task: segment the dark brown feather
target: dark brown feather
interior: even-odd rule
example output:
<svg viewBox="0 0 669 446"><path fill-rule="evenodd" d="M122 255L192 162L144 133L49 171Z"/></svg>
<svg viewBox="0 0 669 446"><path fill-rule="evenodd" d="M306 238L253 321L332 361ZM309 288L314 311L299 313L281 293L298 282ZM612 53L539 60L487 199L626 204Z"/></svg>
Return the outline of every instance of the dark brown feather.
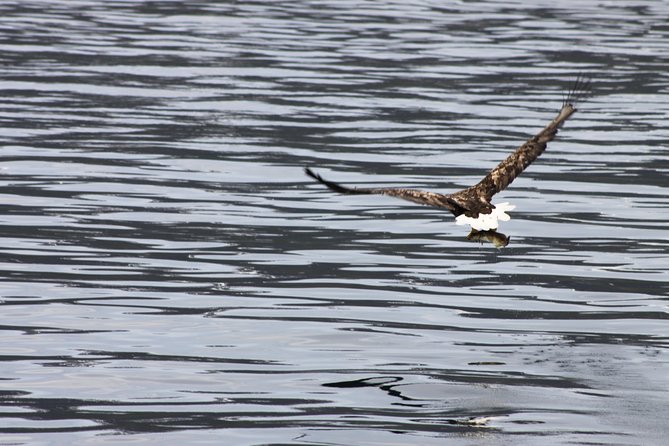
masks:
<svg viewBox="0 0 669 446"><path fill-rule="evenodd" d="M463 204L472 214L480 212L486 213L490 212L490 202L493 196L505 189L532 163L545 151L548 142L553 140L561 127L577 110L576 103L590 93L590 81L586 78L579 76L563 102L563 106L557 116L542 130L523 144L483 178L480 182L473 186L452 195L452 199L466 201L469 205ZM482 207L476 212L478 205Z"/></svg>
<svg viewBox="0 0 669 446"><path fill-rule="evenodd" d="M478 213L490 213L492 208L491 200L493 196L506 188L533 162L545 151L548 142L554 139L560 127L577 109L571 104L566 104L554 120L549 123L545 128L536 135L528 140L490 172L478 184L450 195L452 199L460 202L461 206L467 210L465 214L476 219Z"/></svg>
<svg viewBox="0 0 669 446"><path fill-rule="evenodd" d="M305 168L305 173L330 189L339 193L352 195L355 194L370 194L385 195L399 198L420 204L449 209L455 216L460 215L463 211L456 204L451 202L448 195L414 189L394 188L349 188L338 183L326 180L318 174L314 172L309 168Z"/></svg>

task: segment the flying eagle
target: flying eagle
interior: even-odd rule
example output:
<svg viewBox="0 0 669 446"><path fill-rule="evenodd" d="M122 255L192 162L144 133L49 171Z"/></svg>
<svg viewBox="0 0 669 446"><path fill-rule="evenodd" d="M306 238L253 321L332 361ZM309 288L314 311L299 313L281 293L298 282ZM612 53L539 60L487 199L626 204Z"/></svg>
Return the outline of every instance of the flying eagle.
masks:
<svg viewBox="0 0 669 446"><path fill-rule="evenodd" d="M498 226L498 221L507 221L511 218L506 212L516 207L506 202L495 205L491 202L492 197L503 190L545 151L548 142L554 139L560 127L577 111L576 103L590 92L590 80L579 77L565 98L557 116L538 133L523 144L483 178L480 182L475 185L451 194L443 194L413 189L397 188L350 188L334 182L326 180L309 168L305 168L305 173L335 192L346 194L377 194L395 197L421 204L447 209L455 216L457 225L470 224L473 231L494 231Z"/></svg>

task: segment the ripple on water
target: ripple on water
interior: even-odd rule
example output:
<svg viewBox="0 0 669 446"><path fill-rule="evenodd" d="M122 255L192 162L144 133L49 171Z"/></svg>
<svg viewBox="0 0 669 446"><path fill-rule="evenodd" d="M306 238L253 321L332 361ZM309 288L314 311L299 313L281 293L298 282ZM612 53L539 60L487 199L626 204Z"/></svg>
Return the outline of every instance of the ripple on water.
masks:
<svg viewBox="0 0 669 446"><path fill-rule="evenodd" d="M471 443L472 434L486 442L571 444L661 444L666 435L667 375L667 178L666 18L660 2L601 4L587 2L438 4L397 2L253 2L209 4L111 1L43 4L9 1L0 5L3 85L0 236L0 328L3 334L0 431L8 444L97 444L131 441L207 444L224 441L240 444L419 444ZM543 156L499 198L518 205L502 229L512 240L504 250L471 242L448 214L383 197L334 195L302 174L310 165L328 178L358 187L402 186L449 192L469 186L552 117L577 73L592 75L594 90Z"/></svg>

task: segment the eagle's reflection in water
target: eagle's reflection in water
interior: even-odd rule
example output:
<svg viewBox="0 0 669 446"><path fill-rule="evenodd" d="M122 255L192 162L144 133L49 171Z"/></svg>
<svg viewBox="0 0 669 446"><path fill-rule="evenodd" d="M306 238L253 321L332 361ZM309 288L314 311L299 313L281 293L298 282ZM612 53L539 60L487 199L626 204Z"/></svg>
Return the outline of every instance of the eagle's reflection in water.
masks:
<svg viewBox="0 0 669 446"><path fill-rule="evenodd" d="M510 236L508 236L493 229L489 230L480 230L472 229L466 238L471 241L475 241L483 243L487 241L491 243L497 248L502 248L508 245L510 240Z"/></svg>

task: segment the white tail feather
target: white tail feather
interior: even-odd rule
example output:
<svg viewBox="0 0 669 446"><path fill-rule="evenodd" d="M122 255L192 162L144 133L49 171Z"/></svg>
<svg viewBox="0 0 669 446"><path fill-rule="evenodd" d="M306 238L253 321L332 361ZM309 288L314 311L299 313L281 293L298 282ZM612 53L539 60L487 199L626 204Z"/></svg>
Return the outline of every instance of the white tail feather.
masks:
<svg viewBox="0 0 669 446"><path fill-rule="evenodd" d="M497 204L490 214L482 214L481 212L477 218L472 218L462 214L456 217L456 224L461 225L470 224L473 229L481 231L484 230L498 229L498 221L510 221L510 216L505 212L515 209L515 205L512 205L507 202Z"/></svg>

